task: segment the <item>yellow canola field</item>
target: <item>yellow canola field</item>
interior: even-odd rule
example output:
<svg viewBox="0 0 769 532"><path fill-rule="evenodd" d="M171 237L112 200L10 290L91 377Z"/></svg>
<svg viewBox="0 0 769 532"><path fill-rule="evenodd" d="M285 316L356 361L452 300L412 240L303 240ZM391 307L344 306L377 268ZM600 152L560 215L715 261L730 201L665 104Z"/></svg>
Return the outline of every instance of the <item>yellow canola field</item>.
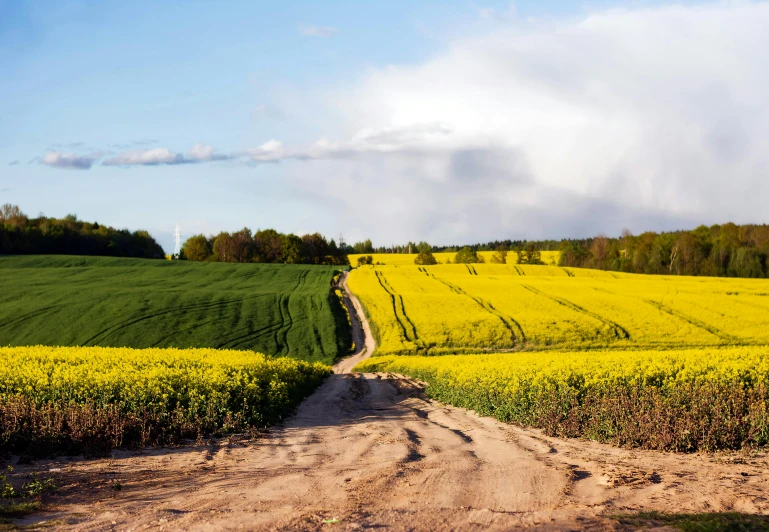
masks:
<svg viewBox="0 0 769 532"><path fill-rule="evenodd" d="M98 406L118 407L124 412L140 411L146 408L159 412L171 412L181 406L190 419L215 411L219 417L247 410L250 422L257 423L283 411L312 390L331 372L331 368L319 363L309 363L287 358L272 359L262 354L244 351L205 349L150 349L30 346L26 347L0 347L0 402L16 397L25 397L37 403L76 404L92 403Z"/></svg>
<svg viewBox="0 0 769 532"><path fill-rule="evenodd" d="M354 269L348 280L350 290L360 298L378 340L377 355L496 352L510 350L684 347L769 344L769 281L752 279L648 276L549 266L528 266L487 264L465 265L452 264L423 267L414 266L366 266Z"/></svg>
<svg viewBox="0 0 769 532"><path fill-rule="evenodd" d="M707 450L766 445L769 441L769 346L714 348L623 351L619 350L528 352L488 355L426 356L386 356L370 358L357 366L356 370L390 372L407 375L429 383L428 393L437 399L506 421L541 428L552 436L580 436L621 445L678 451Z"/></svg>
<svg viewBox="0 0 769 532"><path fill-rule="evenodd" d="M444 380L456 388L481 389L492 394L519 395L524 389L528 393L535 389L550 389L560 385L572 387L582 391L607 385L667 387L707 382L738 383L751 387L760 383L769 384L769 346L742 346L735 347L659 350L652 349L634 350L559 351L437 356L386 356L369 358L357 366L358 371L391 371Z"/></svg>
<svg viewBox="0 0 769 532"><path fill-rule="evenodd" d="M370 254L373 258L374 262L382 265L399 266L414 265L414 261L417 256L417 253L411 254L379 254ZM547 265L557 265L560 257L560 252L556 251L541 251L541 260ZM434 255L439 264L449 264L453 262L455 258L456 252L436 252ZM358 264L358 258L366 256L369 254L354 254L349 256L350 264L354 266ZM477 254L482 257L489 264L494 251L481 251ZM507 256L507 260L508 264L517 264L517 254L511 250Z"/></svg>

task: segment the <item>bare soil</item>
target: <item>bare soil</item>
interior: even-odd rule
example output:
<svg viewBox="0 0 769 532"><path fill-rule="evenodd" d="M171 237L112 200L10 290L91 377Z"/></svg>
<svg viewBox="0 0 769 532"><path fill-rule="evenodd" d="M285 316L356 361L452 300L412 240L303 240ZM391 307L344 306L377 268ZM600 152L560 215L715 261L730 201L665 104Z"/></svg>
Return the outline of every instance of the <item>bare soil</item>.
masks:
<svg viewBox="0 0 769 532"><path fill-rule="evenodd" d="M177 448L114 452L111 459L57 459L16 466L15 475L27 475L34 471L56 476L61 487L50 499L50 509L23 522L70 530L289 530L385 528L391 530L506 530L523 526L553 530L618 529L622 526L611 515L640 511L769 513L769 458L765 452L685 455L623 449L581 440L563 440L544 436L540 431L508 425L427 399L422 384L394 374L352 374L348 371L374 347L358 302L348 295L347 302L361 320L355 339L357 351L354 357L340 362L335 373L285 423L252 440L228 439Z"/></svg>

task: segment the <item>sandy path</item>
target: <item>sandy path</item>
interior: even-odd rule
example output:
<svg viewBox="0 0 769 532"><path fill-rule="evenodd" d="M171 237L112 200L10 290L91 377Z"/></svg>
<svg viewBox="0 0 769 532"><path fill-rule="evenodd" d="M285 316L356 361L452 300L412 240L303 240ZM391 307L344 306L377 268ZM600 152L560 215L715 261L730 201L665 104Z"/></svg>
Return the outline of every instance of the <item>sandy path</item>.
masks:
<svg viewBox="0 0 769 532"><path fill-rule="evenodd" d="M427 399L420 384L393 374L344 374L360 358L346 360L285 424L252 441L222 441L206 445L136 452L116 451L112 460L50 460L17 467L16 474L55 469L62 488L50 499L54 509L34 517L32 521L52 520L55 528L74 530L261 530L354 529L382 526L393 530L507 529L524 526L552 529L604 529L618 527L608 515L636 510L769 512L769 460L766 454L683 455L624 450L590 442L547 438L540 431L517 428ZM370 354L374 346L356 341L358 358ZM359 312L357 301L350 297L350 305Z"/></svg>
<svg viewBox="0 0 769 532"><path fill-rule="evenodd" d="M347 278L350 272L344 272L341 276L337 287L342 289L344 302L352 319L352 336L355 347L354 353L349 357L342 359L334 365L334 372L338 374L348 373L362 360L372 355L375 348L375 342L361 305L359 301L349 290L347 286Z"/></svg>

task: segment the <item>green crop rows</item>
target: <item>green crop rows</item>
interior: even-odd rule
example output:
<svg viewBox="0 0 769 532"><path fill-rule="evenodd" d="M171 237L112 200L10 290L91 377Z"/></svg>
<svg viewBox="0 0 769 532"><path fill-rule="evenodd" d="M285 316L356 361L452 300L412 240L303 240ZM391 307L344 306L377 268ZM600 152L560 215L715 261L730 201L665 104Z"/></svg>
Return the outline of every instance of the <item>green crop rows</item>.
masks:
<svg viewBox="0 0 769 532"><path fill-rule="evenodd" d="M303 360L329 362L347 351L351 341L346 319L338 299L330 289L336 267L296 265L204 263L97 257L46 256L13 256L0 258L0 345L41 345L135 347L204 347L252 350L273 355L286 355Z"/></svg>

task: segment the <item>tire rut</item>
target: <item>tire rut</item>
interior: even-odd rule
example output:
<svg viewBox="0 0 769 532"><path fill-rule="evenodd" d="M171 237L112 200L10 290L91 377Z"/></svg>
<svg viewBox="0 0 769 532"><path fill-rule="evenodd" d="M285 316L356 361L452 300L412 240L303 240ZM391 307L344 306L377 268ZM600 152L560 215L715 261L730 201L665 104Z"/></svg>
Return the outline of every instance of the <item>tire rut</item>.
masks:
<svg viewBox="0 0 769 532"><path fill-rule="evenodd" d="M611 328L616 339L631 339L631 335L623 326L596 313L590 311L566 299L550 295L528 285L520 284L521 287L537 295L551 300L561 305L583 314L587 315L603 323Z"/></svg>
<svg viewBox="0 0 769 532"><path fill-rule="evenodd" d="M455 293L466 297L472 300L482 308L499 319L508 331L510 333L513 346L523 346L527 341L525 333L519 322L510 316L495 309L491 303L479 298L472 296L459 287L432 274L433 278L447 286Z"/></svg>

